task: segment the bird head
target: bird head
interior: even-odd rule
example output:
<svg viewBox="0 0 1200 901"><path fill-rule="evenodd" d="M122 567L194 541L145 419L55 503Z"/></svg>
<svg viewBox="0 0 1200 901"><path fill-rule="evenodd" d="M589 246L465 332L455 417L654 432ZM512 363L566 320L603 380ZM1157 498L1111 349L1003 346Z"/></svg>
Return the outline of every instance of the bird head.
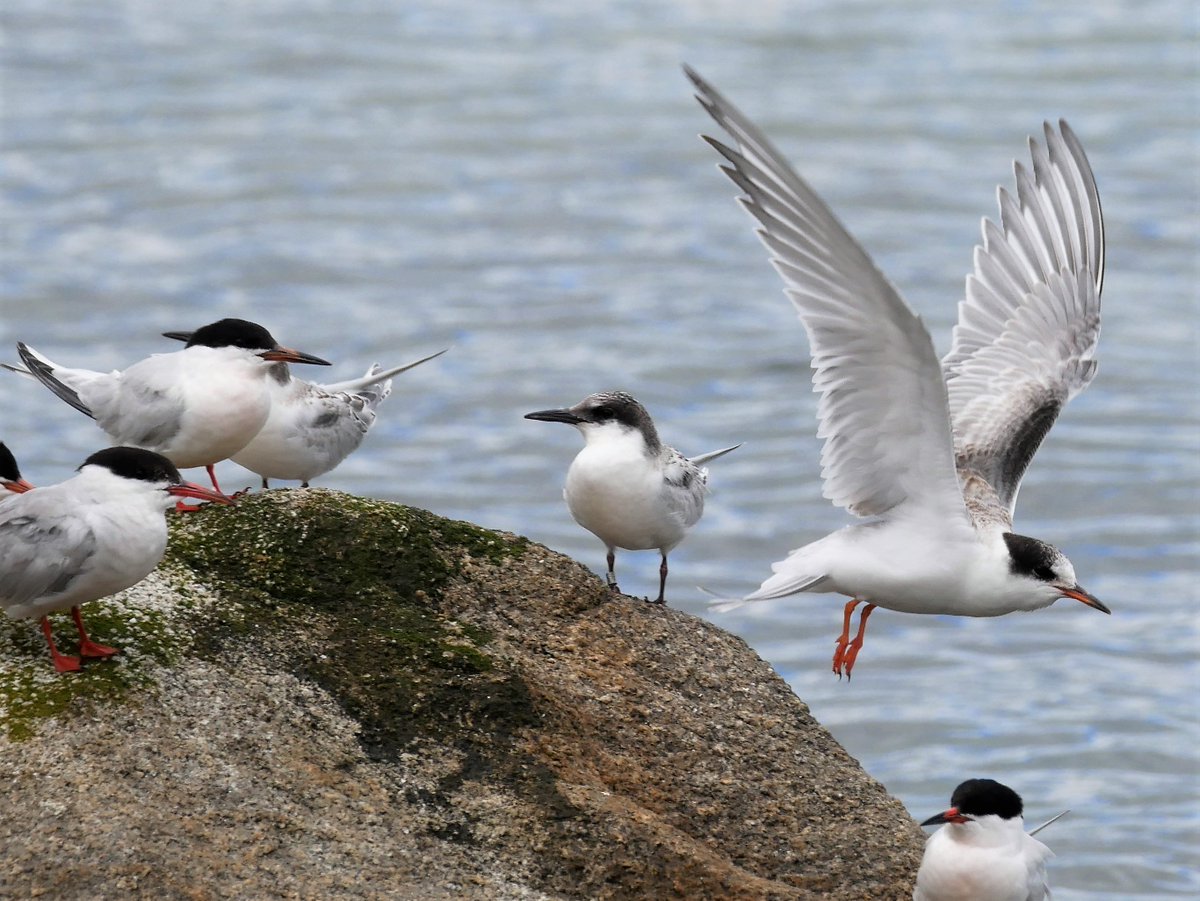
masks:
<svg viewBox="0 0 1200 901"><path fill-rule="evenodd" d="M623 438L631 432L641 432L648 453L658 453L662 447L652 420L644 406L628 393L619 390L592 394L571 408L544 410L526 414L524 418L533 420L568 423L578 428L588 443Z"/></svg>
<svg viewBox="0 0 1200 901"><path fill-rule="evenodd" d="M1030 587L1047 605L1062 597L1073 599L1109 615L1112 611L1097 598L1079 585L1073 566L1066 556L1054 546L1040 540L1005 532L1003 536L1008 549L1010 571L1014 576L1029 581Z"/></svg>

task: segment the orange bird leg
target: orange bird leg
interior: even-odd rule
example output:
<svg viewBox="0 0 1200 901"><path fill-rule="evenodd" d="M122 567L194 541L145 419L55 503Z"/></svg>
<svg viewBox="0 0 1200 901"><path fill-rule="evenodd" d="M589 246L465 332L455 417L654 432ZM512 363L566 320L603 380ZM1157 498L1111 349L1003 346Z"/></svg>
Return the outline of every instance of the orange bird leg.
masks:
<svg viewBox="0 0 1200 901"><path fill-rule="evenodd" d="M205 467L207 473L209 476L215 490L219 493L223 493L218 483L215 473L214 464L209 464Z"/></svg>
<svg viewBox="0 0 1200 901"><path fill-rule="evenodd" d="M858 653L863 644L868 617L876 608L876 604L868 604L862 611L859 624L859 628L855 638L851 643L843 659L846 676L849 680Z"/></svg>
<svg viewBox="0 0 1200 901"><path fill-rule="evenodd" d="M843 662L850 639L849 633L851 617L855 608L861 601L857 599L853 599L845 604L843 630L837 641L832 664L832 671L841 676Z"/></svg>
<svg viewBox="0 0 1200 901"><path fill-rule="evenodd" d="M102 645L92 641L87 634L82 621L80 609L77 604L71 608L71 613L80 637L79 652L81 657L88 658L105 658L110 657L118 653L117 649Z"/></svg>
<svg viewBox="0 0 1200 901"><path fill-rule="evenodd" d="M47 616L43 616L40 620L41 629L47 641L56 671L60 673L77 671L81 669L81 663L78 657L64 655L59 652L53 640L52 629Z"/></svg>

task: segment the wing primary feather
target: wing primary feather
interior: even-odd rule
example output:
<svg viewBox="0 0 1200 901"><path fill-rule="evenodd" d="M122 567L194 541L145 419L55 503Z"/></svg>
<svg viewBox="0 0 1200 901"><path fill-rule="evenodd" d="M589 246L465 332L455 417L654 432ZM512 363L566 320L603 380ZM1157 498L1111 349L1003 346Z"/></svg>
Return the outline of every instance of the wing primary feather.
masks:
<svg viewBox="0 0 1200 901"><path fill-rule="evenodd" d="M95 415L89 407L82 401L77 392L56 378L53 374L55 367L23 343L17 342L18 353L28 372L61 399L76 409L94 419Z"/></svg>

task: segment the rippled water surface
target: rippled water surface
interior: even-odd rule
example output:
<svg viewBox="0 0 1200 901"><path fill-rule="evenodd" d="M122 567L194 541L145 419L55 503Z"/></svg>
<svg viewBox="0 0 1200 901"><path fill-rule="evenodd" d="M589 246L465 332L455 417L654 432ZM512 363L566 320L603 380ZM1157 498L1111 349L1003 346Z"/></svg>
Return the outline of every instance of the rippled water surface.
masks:
<svg viewBox="0 0 1200 901"><path fill-rule="evenodd" d="M573 429L521 420L525 411L569 404L598 388L625 387L646 402L666 439L690 455L742 440L744 448L714 464L707 516L672 558L671 604L708 616L699 583L725 595L751 590L787 551L848 521L822 498L804 335L699 131L713 130L678 69L689 61L765 127L893 278L945 349L980 222L1042 119L1066 116L1090 153L1106 211L1109 246L1099 377L1069 408L1028 473L1019 526L1064 548L1086 585L1115 610L1111 619L1065 601L1040 613L977 621L878 612L851 685L827 671L842 601L829 595L794 598L718 617L772 663L843 743L921 819L941 809L962 777L990 774L1023 793L1032 822L1072 808L1048 833L1057 898L1194 897L1197 875L1198 491L1195 13L1190 3L1006 3L677 0L576 3L447 0L217 3L8 0L4 7L0 177L3 190L2 344L23 339L61 362L106 370L172 347L157 334L237 314L265 322L280 340L337 361L331 379L451 347L445 356L401 377L364 449L320 484L413 504L528 535L601 569L604 549L571 521L559 497L563 475L580 442ZM4 381L4 435L34 481L57 481L103 441L95 426L36 386ZM655 589L654 553L621 555L622 587L642 594ZM223 464L226 484L251 484L243 470Z"/></svg>

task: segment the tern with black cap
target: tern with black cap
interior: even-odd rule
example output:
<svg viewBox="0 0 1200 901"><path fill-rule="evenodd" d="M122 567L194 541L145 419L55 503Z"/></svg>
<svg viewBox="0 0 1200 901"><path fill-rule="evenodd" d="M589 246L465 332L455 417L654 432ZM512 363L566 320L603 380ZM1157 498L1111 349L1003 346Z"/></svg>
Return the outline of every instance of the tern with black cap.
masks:
<svg viewBox="0 0 1200 901"><path fill-rule="evenodd" d="M922 826L942 825L928 838L913 897L915 901L1044 901L1050 897L1045 862L1054 855L1044 844L1025 831L1022 800L1014 790L992 779L969 779L955 789L948 809L922 822Z"/></svg>
<svg viewBox="0 0 1200 901"><path fill-rule="evenodd" d="M64 401L97 421L115 443L147 449L162 454L180 468L205 467L215 488L219 489L212 466L236 453L251 441L268 419L271 400L266 380L275 362L330 365L323 359L280 345L265 327L243 319L224 319L195 330L183 351L152 355L123 371L101 372L60 366L24 343L16 345L25 368L5 367L34 377Z"/></svg>
<svg viewBox="0 0 1200 901"><path fill-rule="evenodd" d="M111 447L88 456L73 478L48 487L32 488L0 501L0 605L10 618L38 618L56 669L61 673L80 670L81 658L108 658L118 650L93 642L84 628L79 605L114 594L143 580L160 562L167 544L166 509L183 497L229 504L231 499L211 489L183 481L176 467L162 455L135 447ZM47 613L69 609L80 637L79 656L62 654L55 644Z"/></svg>
<svg viewBox="0 0 1200 901"><path fill-rule="evenodd" d="M741 203L760 224L758 232L808 335L818 409L824 495L869 522L848 526L792 552L751 595L717 603L716 610L810 591L848 595L832 670L850 675L865 634L867 618L878 605L898 612L988 617L1043 608L1064 596L1107 614L1109 608L1080 586L1068 557L1051 544L1013 532L1013 516L1021 478L1063 406L1093 380L1104 258L1103 224L1096 185L1081 144L1065 122L1044 127L1045 145L1031 139L1032 172L1016 163L1017 196L1000 189L1000 224L985 222L949 354L939 362L928 331L863 249L756 126L699 75L687 69L702 106L733 139L733 147L705 138L726 161L721 170L742 190ZM857 605L865 603L856 637L850 640L850 622Z"/></svg>
<svg viewBox="0 0 1200 901"><path fill-rule="evenodd" d="M359 447L376 420L376 407L391 394L393 377L444 354L443 350L411 362L386 369L375 363L359 378L328 384L320 384L295 377L287 363L279 362L272 366L267 384L271 395L270 412L266 422L249 443L231 457L233 462L260 476L263 488L269 487L269 480L296 480L307 488L311 480L332 470ZM172 331L163 333L165 337L189 342L193 332Z"/></svg>

